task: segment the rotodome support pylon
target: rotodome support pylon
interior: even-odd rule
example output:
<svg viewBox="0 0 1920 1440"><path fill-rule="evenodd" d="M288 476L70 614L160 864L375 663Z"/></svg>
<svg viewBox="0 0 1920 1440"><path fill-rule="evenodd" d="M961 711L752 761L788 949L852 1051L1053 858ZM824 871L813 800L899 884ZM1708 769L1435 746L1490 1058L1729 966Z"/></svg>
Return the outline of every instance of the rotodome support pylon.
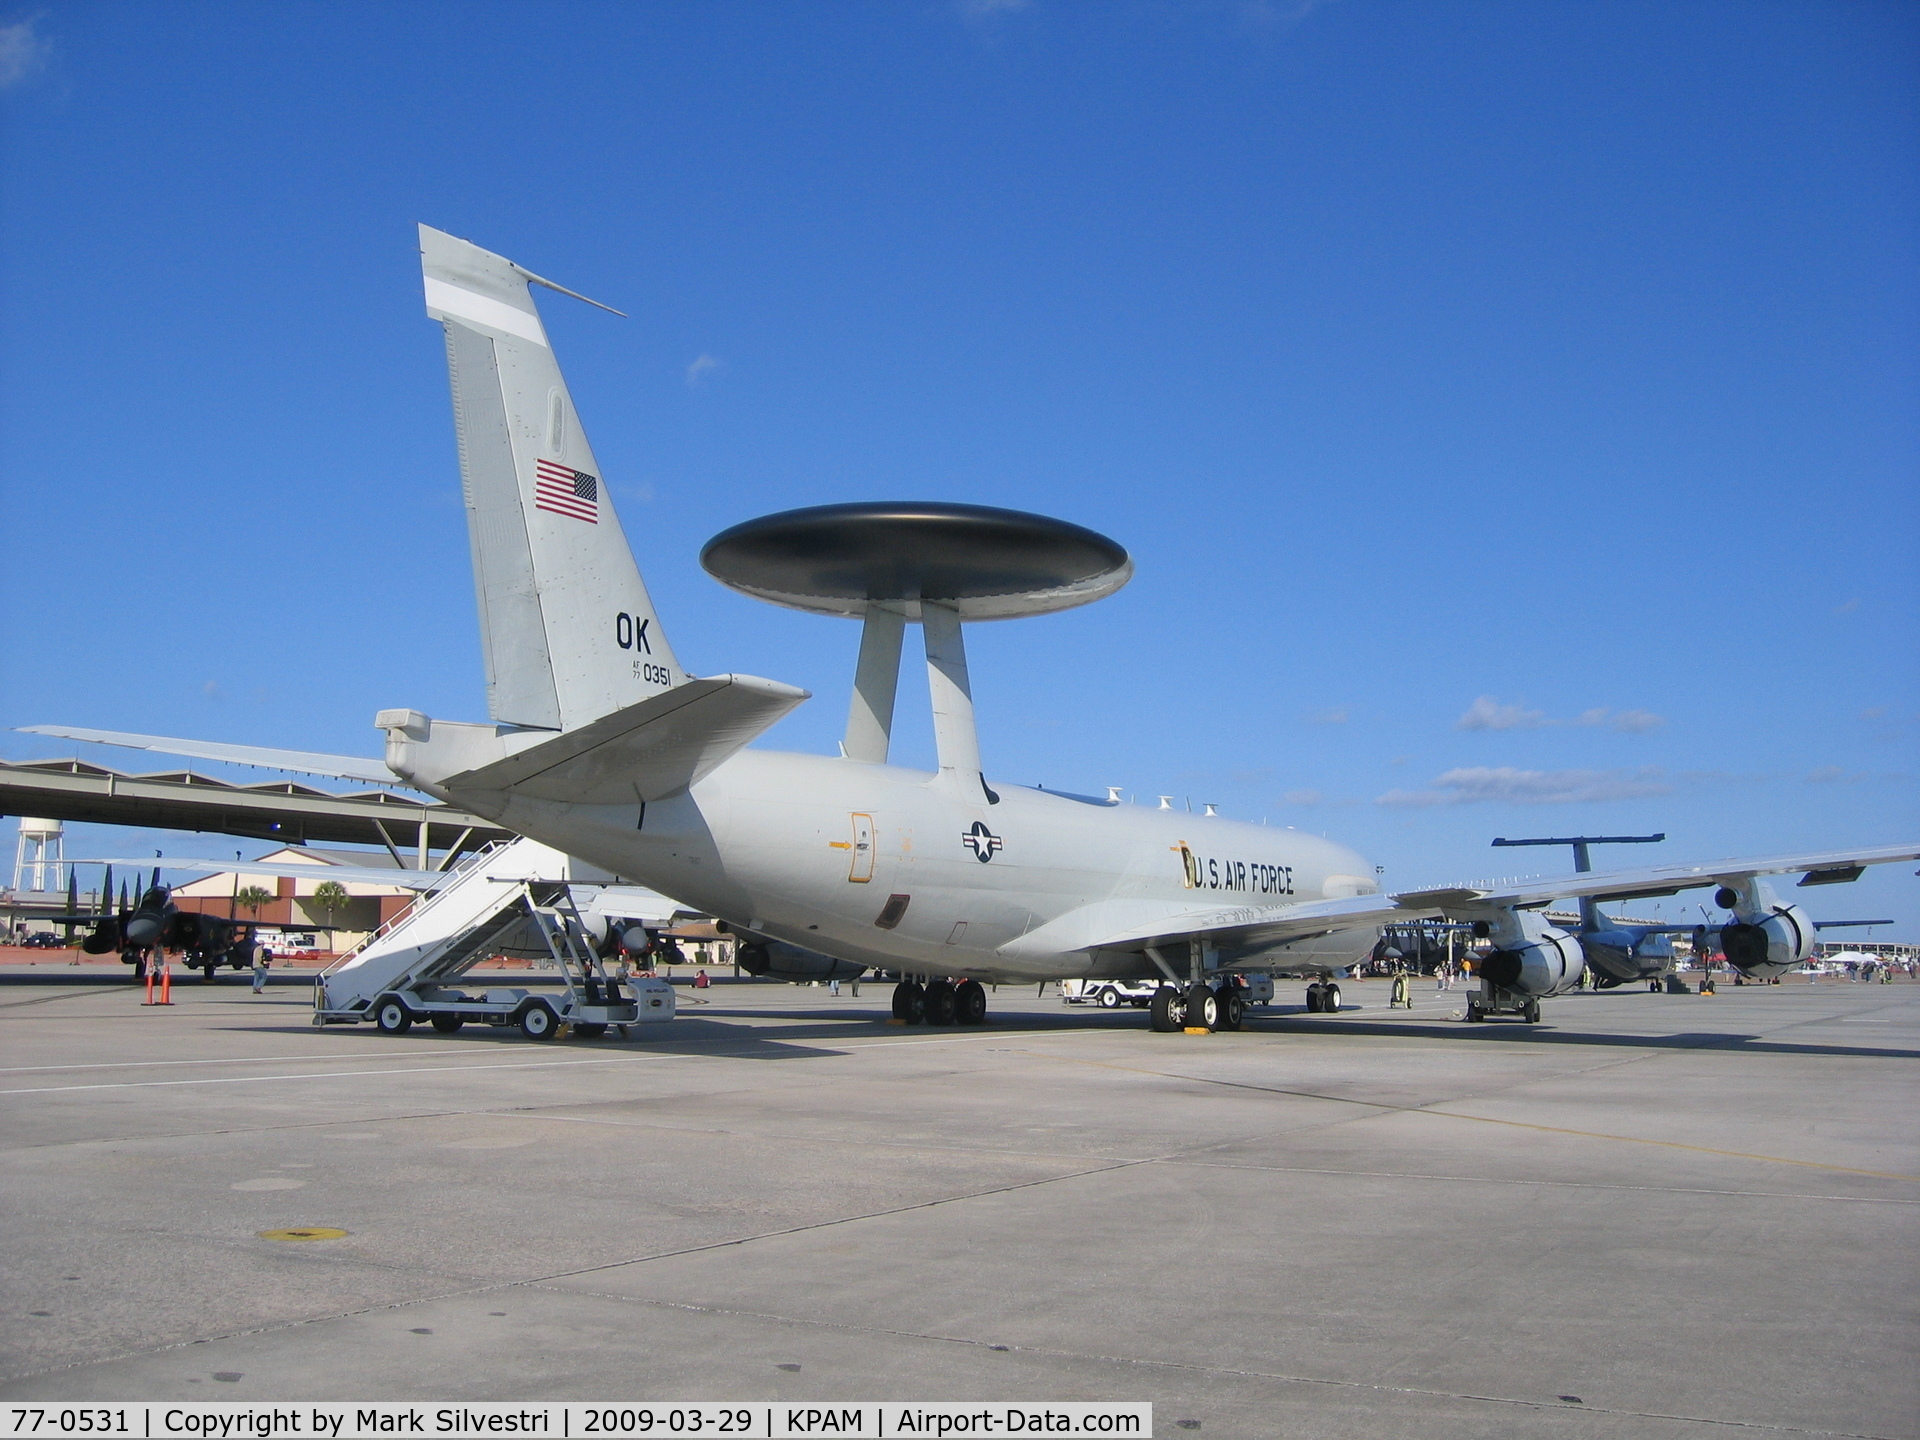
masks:
<svg viewBox="0 0 1920 1440"><path fill-rule="evenodd" d="M962 624L1032 616L1079 606L1111 594L1131 578L1132 564L1124 549L1104 536L1068 522L1016 511L936 502L888 502L813 507L750 520L713 538L702 551L703 568L732 589L790 608L863 620L863 629L842 754L855 763L886 764L906 623L918 620L923 630L941 783L976 802L997 803L982 773Z"/></svg>

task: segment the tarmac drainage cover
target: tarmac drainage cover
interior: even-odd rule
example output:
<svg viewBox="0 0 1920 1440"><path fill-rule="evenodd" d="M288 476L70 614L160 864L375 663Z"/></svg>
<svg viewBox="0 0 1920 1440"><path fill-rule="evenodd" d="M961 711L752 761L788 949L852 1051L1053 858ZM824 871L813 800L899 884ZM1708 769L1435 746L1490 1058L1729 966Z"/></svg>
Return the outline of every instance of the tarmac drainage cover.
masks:
<svg viewBox="0 0 1920 1440"><path fill-rule="evenodd" d="M258 1238L276 1241L305 1241L337 1239L347 1237L351 1233L345 1229L322 1227L301 1227L256 1232Z"/></svg>

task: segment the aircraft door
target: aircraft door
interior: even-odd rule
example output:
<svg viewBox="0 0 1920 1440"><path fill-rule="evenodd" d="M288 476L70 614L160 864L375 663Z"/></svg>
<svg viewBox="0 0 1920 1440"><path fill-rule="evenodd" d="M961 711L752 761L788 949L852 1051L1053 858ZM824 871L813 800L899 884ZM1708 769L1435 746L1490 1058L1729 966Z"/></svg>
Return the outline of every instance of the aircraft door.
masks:
<svg viewBox="0 0 1920 1440"><path fill-rule="evenodd" d="M875 842L874 823L870 815L854 812L851 816L852 830L852 847L848 879L850 883L868 883L872 879L875 854Z"/></svg>

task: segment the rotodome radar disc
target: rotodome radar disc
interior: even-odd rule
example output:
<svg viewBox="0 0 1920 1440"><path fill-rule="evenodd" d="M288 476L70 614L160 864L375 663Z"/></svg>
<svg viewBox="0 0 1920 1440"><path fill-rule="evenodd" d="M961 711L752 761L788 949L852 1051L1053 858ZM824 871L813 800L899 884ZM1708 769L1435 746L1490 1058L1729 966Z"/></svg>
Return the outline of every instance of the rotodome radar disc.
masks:
<svg viewBox="0 0 1920 1440"><path fill-rule="evenodd" d="M917 620L921 599L953 603L964 621L1025 617L1072 608L1114 593L1131 578L1132 565L1125 548L1095 532L1062 520L1005 509L939 502L863 502L792 510L744 522L712 538L701 552L702 567L728 587L770 602L816 613L859 618L873 601L894 604Z"/></svg>

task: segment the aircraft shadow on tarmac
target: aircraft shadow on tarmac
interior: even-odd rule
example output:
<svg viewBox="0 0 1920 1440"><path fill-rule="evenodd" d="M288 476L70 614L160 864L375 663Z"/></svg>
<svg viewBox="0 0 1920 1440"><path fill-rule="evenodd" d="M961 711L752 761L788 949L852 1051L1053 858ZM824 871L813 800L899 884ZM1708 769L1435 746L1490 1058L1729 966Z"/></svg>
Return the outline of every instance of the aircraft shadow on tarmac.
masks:
<svg viewBox="0 0 1920 1440"><path fill-rule="evenodd" d="M877 1037L1018 1035L1022 1033L1128 1031L1146 1028L1145 1013L1068 1010L1057 1012L995 1012L985 1026L941 1030L886 1026L886 1011L878 1006L800 1010L729 1005L715 1015L681 1013L668 1035L637 1028L633 1038L568 1042L569 1054L585 1048L627 1051L646 1048L727 1045L730 1058L798 1059L835 1055L856 1029ZM1358 1005L1337 1016L1310 1015L1302 1006L1250 1010L1244 1033L1276 1036L1343 1033L1380 1038L1419 1038L1466 1044L1517 1043L1875 1059L1920 1059L1920 1050L1882 1046L1836 1045L1772 1040L1751 1034L1682 1031L1668 1034L1614 1034L1496 1021L1471 1026L1458 1021L1370 1020L1357 1018ZM134 988L118 977L0 975L0 987L38 985ZM475 1026L472 1032L431 1037L450 1044L493 1044L520 1041L517 1035ZM729 1021L785 1021L778 1038ZM234 1027L264 1034L285 1034L286 1025L266 1024ZM34 999L0 1007L41 1003ZM194 984L195 994L212 991Z"/></svg>
<svg viewBox="0 0 1920 1440"><path fill-rule="evenodd" d="M868 1008L820 1011L730 1008L716 1015L680 1015L667 1032L637 1027L632 1037L563 1042L567 1052L725 1047L729 1058L799 1059L836 1055L851 1040L1016 1037L1022 1034L1127 1032L1145 1029L1145 1018L1096 1012L998 1014L982 1027L896 1027L886 1024L886 1011ZM1472 1026L1456 1021L1389 1021L1313 1015L1302 1008L1249 1013L1243 1035L1293 1036L1338 1034L1394 1039L1418 1038L1465 1044L1510 1043L1871 1059L1920 1058L1920 1050L1873 1046L1836 1045L1772 1040L1750 1034L1683 1031L1669 1034L1609 1034L1497 1021ZM515 1032L475 1027L472 1032L431 1037L450 1044L511 1044L531 1050L538 1042L523 1042ZM750 1025L732 1022L785 1021L776 1038ZM284 1026L246 1026L264 1033L284 1033Z"/></svg>
<svg viewBox="0 0 1920 1440"><path fill-rule="evenodd" d="M724 1044L726 1058L763 1059L831 1058L843 1052L836 1048L796 1043L790 1030L776 1040L759 1031L726 1026L700 1027L706 1033L691 1033L677 1025L670 1037L649 1026L625 1041L611 1034L603 1038L550 1042L526 1040L512 1027L494 1034L489 1027L474 1027L474 1033L395 1037L431 1041L437 1046L467 1047L479 1053L497 1054L506 1049L516 1056L567 1058L634 1056L686 1046ZM289 1026L263 1023L222 1027L224 1033L285 1036ZM809 1032L801 1039L844 1034L844 1026L831 1031ZM420 1058L420 1050L395 1051L395 1058ZM388 1038L369 1031L360 1038L375 1040ZM360 1027L338 1027L350 1033ZM283 1059L322 1058L288 1056Z"/></svg>

